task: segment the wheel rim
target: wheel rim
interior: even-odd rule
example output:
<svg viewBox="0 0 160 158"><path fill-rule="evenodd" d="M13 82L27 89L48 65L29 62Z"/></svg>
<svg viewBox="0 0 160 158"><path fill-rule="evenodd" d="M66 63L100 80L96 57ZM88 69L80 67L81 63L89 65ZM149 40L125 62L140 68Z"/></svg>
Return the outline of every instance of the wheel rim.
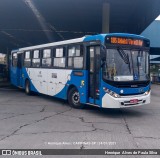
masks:
<svg viewBox="0 0 160 158"><path fill-rule="evenodd" d="M80 104L79 103L80 101L80 97L79 92L75 91L72 96L72 101L74 105Z"/></svg>

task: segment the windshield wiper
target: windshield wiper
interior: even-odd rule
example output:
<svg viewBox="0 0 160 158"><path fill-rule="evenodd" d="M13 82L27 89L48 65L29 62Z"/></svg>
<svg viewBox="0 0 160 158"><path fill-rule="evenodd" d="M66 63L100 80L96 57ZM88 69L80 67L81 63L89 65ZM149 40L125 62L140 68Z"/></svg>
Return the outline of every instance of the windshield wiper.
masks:
<svg viewBox="0 0 160 158"><path fill-rule="evenodd" d="M119 54L125 63L128 64L130 73L131 73L131 68L128 54L125 53L122 48L118 47L117 49L119 53Z"/></svg>

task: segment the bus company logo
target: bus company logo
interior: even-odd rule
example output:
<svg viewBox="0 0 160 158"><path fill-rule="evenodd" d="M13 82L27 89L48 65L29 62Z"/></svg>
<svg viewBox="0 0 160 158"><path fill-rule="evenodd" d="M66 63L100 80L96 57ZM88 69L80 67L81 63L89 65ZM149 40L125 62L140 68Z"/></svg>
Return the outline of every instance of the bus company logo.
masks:
<svg viewBox="0 0 160 158"><path fill-rule="evenodd" d="M12 155L12 154L11 150L2 150L2 155L8 156L6 155Z"/></svg>

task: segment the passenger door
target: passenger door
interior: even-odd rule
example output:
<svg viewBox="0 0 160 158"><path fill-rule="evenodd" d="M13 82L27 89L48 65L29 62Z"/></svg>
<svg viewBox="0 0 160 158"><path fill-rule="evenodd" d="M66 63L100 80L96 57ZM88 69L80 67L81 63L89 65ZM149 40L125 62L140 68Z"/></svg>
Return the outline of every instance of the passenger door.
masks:
<svg viewBox="0 0 160 158"><path fill-rule="evenodd" d="M18 87L22 87L23 86L23 82L22 69L22 68L23 54L21 53L22 54L17 54L17 75L16 73L17 77L17 83Z"/></svg>
<svg viewBox="0 0 160 158"><path fill-rule="evenodd" d="M88 89L89 95L88 93L89 97L89 102L93 104L99 105L100 104L99 100L100 90L100 46L98 45L94 46L89 46L88 49L88 60L89 62L88 66L89 74L89 82L88 86L89 85Z"/></svg>

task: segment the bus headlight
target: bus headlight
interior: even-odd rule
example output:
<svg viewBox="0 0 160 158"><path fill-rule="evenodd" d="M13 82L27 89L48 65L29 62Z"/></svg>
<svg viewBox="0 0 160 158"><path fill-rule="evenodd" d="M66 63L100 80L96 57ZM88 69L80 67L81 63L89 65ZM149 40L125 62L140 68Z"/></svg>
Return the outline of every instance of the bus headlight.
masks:
<svg viewBox="0 0 160 158"><path fill-rule="evenodd" d="M147 91L143 94L148 95L150 93L150 89L149 91Z"/></svg>
<svg viewBox="0 0 160 158"><path fill-rule="evenodd" d="M113 97L118 98L122 97L121 96L115 93L114 92Z"/></svg>
<svg viewBox="0 0 160 158"><path fill-rule="evenodd" d="M122 97L118 94L106 88L103 88L104 91L110 95L115 98L119 98Z"/></svg>

